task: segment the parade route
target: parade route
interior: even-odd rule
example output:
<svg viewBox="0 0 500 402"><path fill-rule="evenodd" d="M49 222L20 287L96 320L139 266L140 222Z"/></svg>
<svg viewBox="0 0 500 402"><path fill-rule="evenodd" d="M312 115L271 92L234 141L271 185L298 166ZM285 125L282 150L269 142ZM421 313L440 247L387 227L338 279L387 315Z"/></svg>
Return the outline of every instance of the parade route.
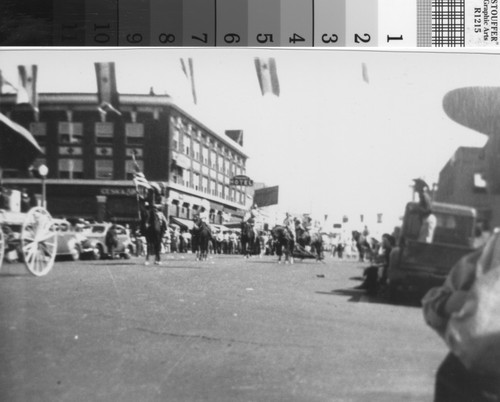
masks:
<svg viewBox="0 0 500 402"><path fill-rule="evenodd" d="M30 276L22 264L4 264L0 273L0 401L330 401L432 401L435 370L446 353L445 345L424 323L420 307L388 304L366 297L362 291L354 290L365 264L328 258L323 264L308 260L291 265L277 264L274 257L244 259L240 256L217 255L198 263L192 254L163 255L163 265L143 265L143 259L100 261L57 262L50 274L41 278Z"/></svg>

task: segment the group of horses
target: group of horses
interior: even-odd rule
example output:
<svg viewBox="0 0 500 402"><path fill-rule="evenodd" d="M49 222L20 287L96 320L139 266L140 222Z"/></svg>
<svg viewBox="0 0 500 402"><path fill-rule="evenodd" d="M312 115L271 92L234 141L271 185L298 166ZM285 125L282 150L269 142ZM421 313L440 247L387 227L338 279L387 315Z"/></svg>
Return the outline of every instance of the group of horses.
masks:
<svg viewBox="0 0 500 402"><path fill-rule="evenodd" d="M277 225L270 231L275 243L275 250L278 257L278 262L281 262L283 255L285 262L293 263L294 259L294 252L301 249L305 251L305 246L310 246L311 252L314 250L317 261L323 259L323 244L321 235L318 233L310 233L306 231L298 231L295 239L288 229L284 226ZM150 256L154 256L155 264L159 264L162 242L163 237L167 228L167 222L163 215L155 210L153 206L147 206L143 205L140 210L141 223L140 229L147 242L146 263L148 262ZM193 227L191 230L191 239L192 249L196 254L196 260L203 261L208 258L209 243L213 238L211 230L207 223L199 219L194 221ZM253 226L247 222L241 222L241 235L240 239L241 245L242 255L247 258L254 253L258 239L257 234ZM296 242L299 247L296 247Z"/></svg>

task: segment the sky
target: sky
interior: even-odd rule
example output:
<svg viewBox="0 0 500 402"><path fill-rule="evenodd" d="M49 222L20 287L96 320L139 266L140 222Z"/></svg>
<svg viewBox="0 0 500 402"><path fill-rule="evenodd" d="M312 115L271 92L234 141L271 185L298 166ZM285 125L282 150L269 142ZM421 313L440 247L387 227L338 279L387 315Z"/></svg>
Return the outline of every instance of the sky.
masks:
<svg viewBox="0 0 500 402"><path fill-rule="evenodd" d="M471 53L326 49L195 49L191 48L163 49L140 49L71 50L0 50L0 69L7 80L17 86L17 64L38 64L38 92L97 92L97 86L93 62L116 62L118 93L148 94L152 86L156 94L169 94L187 111L214 131L222 134L227 129L242 129L244 133L244 148L248 155L247 174L255 181L280 186L280 206L287 210L333 216L374 216L380 213L391 219L401 216L406 203L412 197L411 184L413 178L421 177L431 184L438 181L439 172L460 146L483 146L486 140L485 136L459 125L447 117L442 108L443 96L452 89L468 86L495 86L499 84L500 55L489 53ZM254 63L254 57L275 57L281 92L279 97L261 94ZM193 103L188 82L181 69L180 57L192 57L198 103ZM368 82L362 78L362 63L366 65Z"/></svg>

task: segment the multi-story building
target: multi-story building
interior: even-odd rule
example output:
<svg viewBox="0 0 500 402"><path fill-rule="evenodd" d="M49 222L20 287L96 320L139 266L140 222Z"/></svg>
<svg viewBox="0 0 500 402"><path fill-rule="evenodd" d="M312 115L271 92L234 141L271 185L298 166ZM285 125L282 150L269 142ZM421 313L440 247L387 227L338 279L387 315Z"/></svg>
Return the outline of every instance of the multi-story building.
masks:
<svg viewBox="0 0 500 402"><path fill-rule="evenodd" d="M483 177L485 169L485 148L467 147L459 147L440 172L438 187L435 193L435 201L451 203L477 208L478 214L478 219L488 223L493 226L500 226L500 196L488 193Z"/></svg>
<svg viewBox="0 0 500 402"><path fill-rule="evenodd" d="M133 155L148 180L160 182L165 190L165 210L170 218L186 225L204 200L209 200L211 221L219 225L227 215L242 216L246 198L245 187L230 186L230 177L244 174L247 157L242 147L241 134L239 143L234 140L234 131L224 135L216 133L182 109L168 95L120 95L120 115L113 112L104 113L98 109L97 94L71 93L47 93L39 95L39 113L37 117L30 107L16 104L15 95L0 95L0 111L29 130L46 153L35 163L48 165L49 173L45 181L48 209L54 216L77 217L100 220L113 220L131 223L137 219L137 199L133 182L134 164ZM26 173L6 170L3 174L4 184L28 189L28 193L38 196L41 192L41 180Z"/></svg>

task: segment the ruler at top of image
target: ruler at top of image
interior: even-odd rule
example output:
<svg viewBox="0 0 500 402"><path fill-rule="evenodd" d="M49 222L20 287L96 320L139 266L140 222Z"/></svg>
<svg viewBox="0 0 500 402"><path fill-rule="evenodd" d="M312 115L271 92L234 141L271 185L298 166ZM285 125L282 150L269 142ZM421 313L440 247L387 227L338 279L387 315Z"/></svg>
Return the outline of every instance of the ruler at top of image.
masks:
<svg viewBox="0 0 500 402"><path fill-rule="evenodd" d="M32 0L20 3L15 0L4 0L1 5L0 46L123 46L274 47L467 47L498 46L498 0L53 0L41 4Z"/></svg>

